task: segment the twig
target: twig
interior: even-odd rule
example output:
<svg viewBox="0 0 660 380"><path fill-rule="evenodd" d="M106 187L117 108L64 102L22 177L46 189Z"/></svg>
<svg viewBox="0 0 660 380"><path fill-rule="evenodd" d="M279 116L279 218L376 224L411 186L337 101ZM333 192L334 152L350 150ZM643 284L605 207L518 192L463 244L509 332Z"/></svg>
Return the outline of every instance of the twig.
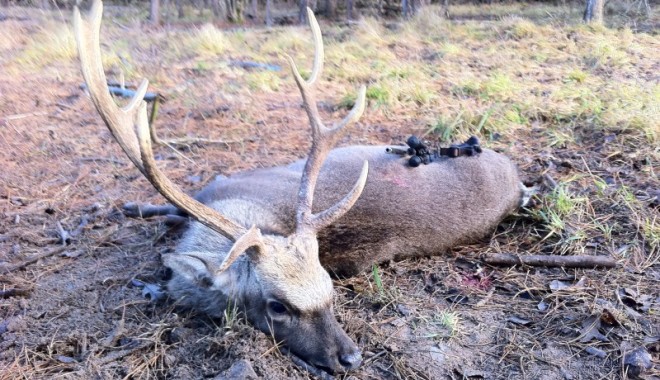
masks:
<svg viewBox="0 0 660 380"><path fill-rule="evenodd" d="M121 165L126 165L128 164L124 161L112 158L104 157L82 157L77 159L79 160L77 161L83 162L88 161L97 162L101 161L113 163Z"/></svg>
<svg viewBox="0 0 660 380"><path fill-rule="evenodd" d="M71 240L71 236L68 231L64 229L59 221L57 221L57 227L58 233L60 237L60 241L63 246L66 246Z"/></svg>
<svg viewBox="0 0 660 380"><path fill-rule="evenodd" d="M155 344L152 340L141 344L135 347L117 351L111 352L102 358L101 358L94 364L104 365L115 361L122 358L135 352L149 347Z"/></svg>
<svg viewBox="0 0 660 380"><path fill-rule="evenodd" d="M62 102L58 102L55 104L59 107L69 109L73 109L75 108L71 106L63 103Z"/></svg>
<svg viewBox="0 0 660 380"><path fill-rule="evenodd" d="M122 29L127 30L129 30L129 28L125 25L115 20L112 20L113 23Z"/></svg>
<svg viewBox="0 0 660 380"><path fill-rule="evenodd" d="M387 353L387 351L386 350L382 350L376 354L364 360L363 365L365 365L369 364L373 362L380 357Z"/></svg>
<svg viewBox="0 0 660 380"><path fill-rule="evenodd" d="M551 190L555 190L558 186L557 182L554 179L550 174L546 173L542 176L546 184Z"/></svg>
<svg viewBox="0 0 660 380"><path fill-rule="evenodd" d="M124 332L124 318L122 315L122 318L116 326L110 333L106 338L101 341L101 345L105 347L113 347L115 343L116 343Z"/></svg>
<svg viewBox="0 0 660 380"><path fill-rule="evenodd" d="M238 61L234 60L229 62L229 66L235 66L240 67L246 69L261 69L271 71L281 71L281 66L274 64L261 63L250 61Z"/></svg>
<svg viewBox="0 0 660 380"><path fill-rule="evenodd" d="M33 112L31 113L27 113L11 115L3 117L0 118L5 120L8 121L21 119L29 117L40 116L48 115L48 113L46 112Z"/></svg>
<svg viewBox="0 0 660 380"><path fill-rule="evenodd" d="M121 87L122 86L116 86L110 83L108 87L110 93L113 95L126 98L132 98L137 92L137 91ZM158 98L159 94L152 92L146 92L143 98L146 102L150 102L157 98ZM82 84L80 87L84 90L88 89L87 88L86 84Z"/></svg>
<svg viewBox="0 0 660 380"><path fill-rule="evenodd" d="M45 253L39 254L21 263L12 266L4 267L0 267L0 274L4 274L12 272L23 268L36 262L40 260L63 252L69 248L71 248L67 246L62 246Z"/></svg>
<svg viewBox="0 0 660 380"><path fill-rule="evenodd" d="M1 299L18 296L24 296L28 295L31 291L31 289L12 288L14 289L1 290L0 293L0 299Z"/></svg>
<svg viewBox="0 0 660 380"><path fill-rule="evenodd" d="M34 257L30 258L19 264L8 266L0 266L0 275L12 272L26 267L44 258L56 255L65 251L68 249L72 249L71 245L67 246L61 246L52 250L51 251L36 255ZM114 232L115 233L117 228L110 228L110 231L106 233L99 238L93 242L98 246L108 241ZM87 220L84 217L79 226L79 228L83 228L87 224ZM78 229L76 229L75 234L79 233Z"/></svg>
<svg viewBox="0 0 660 380"><path fill-rule="evenodd" d="M188 137L168 139L162 139L157 135L155 124L153 120L149 124L150 133L152 141L156 144L161 145L165 145L178 152L174 147L180 145L186 146L197 143L200 144L223 144L229 147L229 144L236 143L241 143L245 140L217 140L205 138L192 137ZM188 118L187 115L184 121L183 127L185 127ZM157 109L157 102L155 105L155 109Z"/></svg>
<svg viewBox="0 0 660 380"><path fill-rule="evenodd" d="M233 143L241 143L243 140L217 140L205 138L187 137L170 139L165 140L159 139L159 143L167 145L183 145L185 146L197 143L198 144L222 144L228 146Z"/></svg>
<svg viewBox="0 0 660 380"><path fill-rule="evenodd" d="M612 268L616 267L616 262L613 258L600 256L590 256L584 255L568 256L546 255L526 255L504 254L489 254L483 256L482 260L487 263L493 265L513 266L518 265L553 267L584 268L595 268L597 267Z"/></svg>
<svg viewBox="0 0 660 380"><path fill-rule="evenodd" d="M324 371L309 364L297 356L293 354L288 350L283 348L281 351L287 354L295 365L317 377L322 380L332 380L335 378Z"/></svg>
<svg viewBox="0 0 660 380"><path fill-rule="evenodd" d="M79 235L88 224L89 223L89 219L87 215L83 215L79 224L74 231L73 231L69 234L71 237L75 237Z"/></svg>

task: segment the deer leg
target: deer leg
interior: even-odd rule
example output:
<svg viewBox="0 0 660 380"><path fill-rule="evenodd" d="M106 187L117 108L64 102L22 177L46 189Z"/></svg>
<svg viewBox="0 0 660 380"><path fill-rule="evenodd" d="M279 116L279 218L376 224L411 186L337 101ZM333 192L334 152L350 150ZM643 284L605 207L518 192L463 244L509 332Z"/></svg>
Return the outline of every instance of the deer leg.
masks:
<svg viewBox="0 0 660 380"><path fill-rule="evenodd" d="M136 218L148 218L156 216L173 216L184 217L187 215L174 206L169 204L165 205L157 205L128 202L123 207L123 211L126 216Z"/></svg>
<svg viewBox="0 0 660 380"><path fill-rule="evenodd" d="M172 205L160 205L142 204L131 202L124 204L123 209L124 215L134 218L148 218L156 216L166 216L165 224L169 226L178 226L186 223L189 219L188 215L184 212Z"/></svg>

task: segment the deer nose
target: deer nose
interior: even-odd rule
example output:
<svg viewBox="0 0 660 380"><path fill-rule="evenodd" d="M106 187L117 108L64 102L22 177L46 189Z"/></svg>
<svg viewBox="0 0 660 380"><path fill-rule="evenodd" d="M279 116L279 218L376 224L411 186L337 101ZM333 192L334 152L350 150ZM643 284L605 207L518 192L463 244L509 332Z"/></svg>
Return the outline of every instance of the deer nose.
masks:
<svg viewBox="0 0 660 380"><path fill-rule="evenodd" d="M362 361L361 351L357 350L355 352L348 354L344 354L340 356L339 360L341 365L347 370L352 370L358 368Z"/></svg>

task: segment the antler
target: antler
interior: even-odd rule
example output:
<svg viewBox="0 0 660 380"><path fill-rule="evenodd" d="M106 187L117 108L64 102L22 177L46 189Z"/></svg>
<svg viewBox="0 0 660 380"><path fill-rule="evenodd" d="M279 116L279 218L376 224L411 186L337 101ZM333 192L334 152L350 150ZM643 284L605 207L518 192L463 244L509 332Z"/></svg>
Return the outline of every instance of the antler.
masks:
<svg viewBox="0 0 660 380"><path fill-rule="evenodd" d="M182 191L175 185L159 170L153 157L146 107L143 98L148 86L148 80L143 80L136 93L127 106L119 108L109 93L106 78L103 70L100 49L100 27L102 15L102 1L94 0L88 19L83 21L77 6L74 10L74 29L80 57L83 75L93 102L106 125L129 158L159 192L173 204L196 220L233 241L239 240L249 230L226 218L215 210L199 202ZM252 237L250 245L243 238L241 246L264 246L260 235L253 232L247 236Z"/></svg>
<svg viewBox="0 0 660 380"><path fill-rule="evenodd" d="M297 231L317 231L328 225L346 213L356 202L365 186L368 172L368 161L364 162L360 176L351 190L343 199L328 209L317 214L312 214L312 207L314 192L321 167L330 150L342 136L344 128L350 123L357 122L364 110L365 105L366 87L361 85L354 107L342 121L331 128L327 128L321 121L316 100L316 82L321 73L324 59L323 43L320 28L311 9L307 8L308 17L314 40L315 54L312 73L307 82L302 78L291 56L286 56L303 99L303 106L308 116L312 132L312 147L302 175L298 198L297 221Z"/></svg>

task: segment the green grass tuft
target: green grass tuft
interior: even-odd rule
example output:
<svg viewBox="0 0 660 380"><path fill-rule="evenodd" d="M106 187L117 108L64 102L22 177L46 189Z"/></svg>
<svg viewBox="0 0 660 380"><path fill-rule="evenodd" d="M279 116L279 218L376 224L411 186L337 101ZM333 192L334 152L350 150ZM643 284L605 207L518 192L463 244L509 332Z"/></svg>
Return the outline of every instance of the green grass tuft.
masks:
<svg viewBox="0 0 660 380"><path fill-rule="evenodd" d="M230 47L230 42L223 32L211 24L204 24L203 26L191 32L185 40L184 45L187 50L196 56L207 57L213 57L224 54Z"/></svg>
<svg viewBox="0 0 660 380"><path fill-rule="evenodd" d="M375 84L368 87L366 93L366 98L372 101L376 106L389 105L392 101L391 93L389 89L385 87L381 84Z"/></svg>
<svg viewBox="0 0 660 380"><path fill-rule="evenodd" d="M68 25L58 24L57 27L46 27L38 34L34 38L31 44L21 52L17 59L17 63L35 68L39 68L67 61L71 61L77 57L77 49L75 39L72 28Z"/></svg>

